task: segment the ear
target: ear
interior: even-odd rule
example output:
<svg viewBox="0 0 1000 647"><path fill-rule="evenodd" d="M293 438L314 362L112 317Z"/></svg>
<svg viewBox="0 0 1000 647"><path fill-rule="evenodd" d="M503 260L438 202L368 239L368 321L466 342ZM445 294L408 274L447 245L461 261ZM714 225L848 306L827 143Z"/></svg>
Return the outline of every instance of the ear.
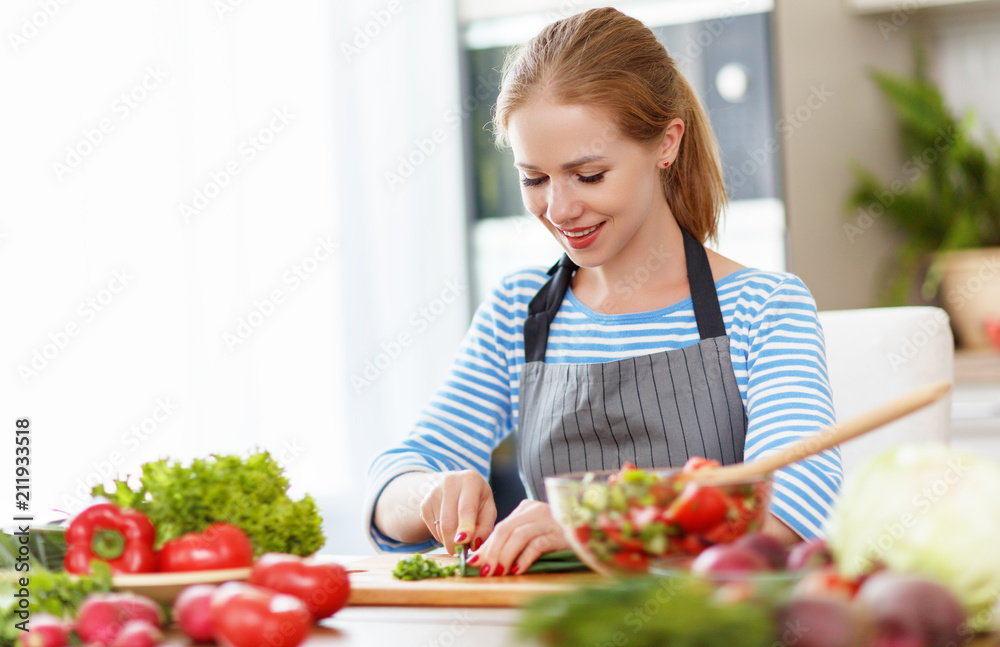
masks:
<svg viewBox="0 0 1000 647"><path fill-rule="evenodd" d="M658 156L658 166L663 167L668 161L671 165L677 157L685 128L684 122L679 118L674 118L669 122L659 143L657 148Z"/></svg>

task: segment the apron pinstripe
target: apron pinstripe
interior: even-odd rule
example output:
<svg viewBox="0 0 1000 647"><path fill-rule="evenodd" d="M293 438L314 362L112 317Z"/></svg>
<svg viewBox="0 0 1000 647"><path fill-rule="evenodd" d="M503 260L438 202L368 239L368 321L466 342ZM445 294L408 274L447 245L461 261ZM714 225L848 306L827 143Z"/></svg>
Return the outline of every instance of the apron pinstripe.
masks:
<svg viewBox="0 0 1000 647"><path fill-rule="evenodd" d="M688 347L599 364L546 364L544 360L549 328L565 296L577 266L566 255L549 271L552 276L531 301L524 327L526 363L521 374L518 437L518 466L528 494L533 499L546 500L543 477L575 471L616 469L628 461L640 467L679 467L691 456L702 456L728 464L742 461L747 422L730 357L729 343L705 248L683 230L688 280L701 341Z"/></svg>

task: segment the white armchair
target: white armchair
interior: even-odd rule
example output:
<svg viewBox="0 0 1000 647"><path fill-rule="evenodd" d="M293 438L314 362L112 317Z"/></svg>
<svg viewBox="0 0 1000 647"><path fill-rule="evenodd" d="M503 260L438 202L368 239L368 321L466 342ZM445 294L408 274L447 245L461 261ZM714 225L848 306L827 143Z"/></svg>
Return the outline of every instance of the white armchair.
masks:
<svg viewBox="0 0 1000 647"><path fill-rule="evenodd" d="M827 360L837 420L843 421L935 380L953 380L954 345L947 314L938 307L897 307L819 312L819 318L825 334ZM841 447L845 475L865 459L903 442L937 441L947 443L949 439L951 399L950 395L933 405L861 437L847 442Z"/></svg>

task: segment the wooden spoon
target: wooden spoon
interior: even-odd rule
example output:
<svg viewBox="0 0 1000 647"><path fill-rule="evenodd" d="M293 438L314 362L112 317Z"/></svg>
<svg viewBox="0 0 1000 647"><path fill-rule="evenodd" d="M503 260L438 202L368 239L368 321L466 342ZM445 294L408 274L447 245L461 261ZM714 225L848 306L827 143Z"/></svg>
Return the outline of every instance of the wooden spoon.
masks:
<svg viewBox="0 0 1000 647"><path fill-rule="evenodd" d="M728 483L766 474L847 441L900 418L937 401L949 392L952 385L947 381L938 381L917 389L895 400L841 423L835 425L818 434L796 442L779 451L764 456L752 462L728 465L712 469L696 470L684 476L703 484Z"/></svg>

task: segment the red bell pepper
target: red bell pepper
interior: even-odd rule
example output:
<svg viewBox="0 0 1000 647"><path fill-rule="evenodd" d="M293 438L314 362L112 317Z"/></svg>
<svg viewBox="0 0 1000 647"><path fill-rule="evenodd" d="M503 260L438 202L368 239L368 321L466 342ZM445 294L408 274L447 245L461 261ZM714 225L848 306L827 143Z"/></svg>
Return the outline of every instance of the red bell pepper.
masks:
<svg viewBox="0 0 1000 647"><path fill-rule="evenodd" d="M350 594L349 578L344 567L333 562L302 558L296 555L275 553L268 553L259 558L253 567L248 581L252 584L295 596L306 604L314 620L330 617L346 604Z"/></svg>
<svg viewBox="0 0 1000 647"><path fill-rule="evenodd" d="M253 562L253 548L245 532L236 526L226 523L216 523L207 527L204 531L188 533L164 543L159 553L160 570L164 572L197 571L250 567Z"/></svg>
<svg viewBox="0 0 1000 647"><path fill-rule="evenodd" d="M71 521L66 532L67 551L64 560L64 570L76 574L89 574L91 560L96 559L108 563L114 573L130 573L153 572L158 568L154 547L155 539L155 527L144 514L134 509L122 509L111 503L102 503L90 507L79 514Z"/></svg>

